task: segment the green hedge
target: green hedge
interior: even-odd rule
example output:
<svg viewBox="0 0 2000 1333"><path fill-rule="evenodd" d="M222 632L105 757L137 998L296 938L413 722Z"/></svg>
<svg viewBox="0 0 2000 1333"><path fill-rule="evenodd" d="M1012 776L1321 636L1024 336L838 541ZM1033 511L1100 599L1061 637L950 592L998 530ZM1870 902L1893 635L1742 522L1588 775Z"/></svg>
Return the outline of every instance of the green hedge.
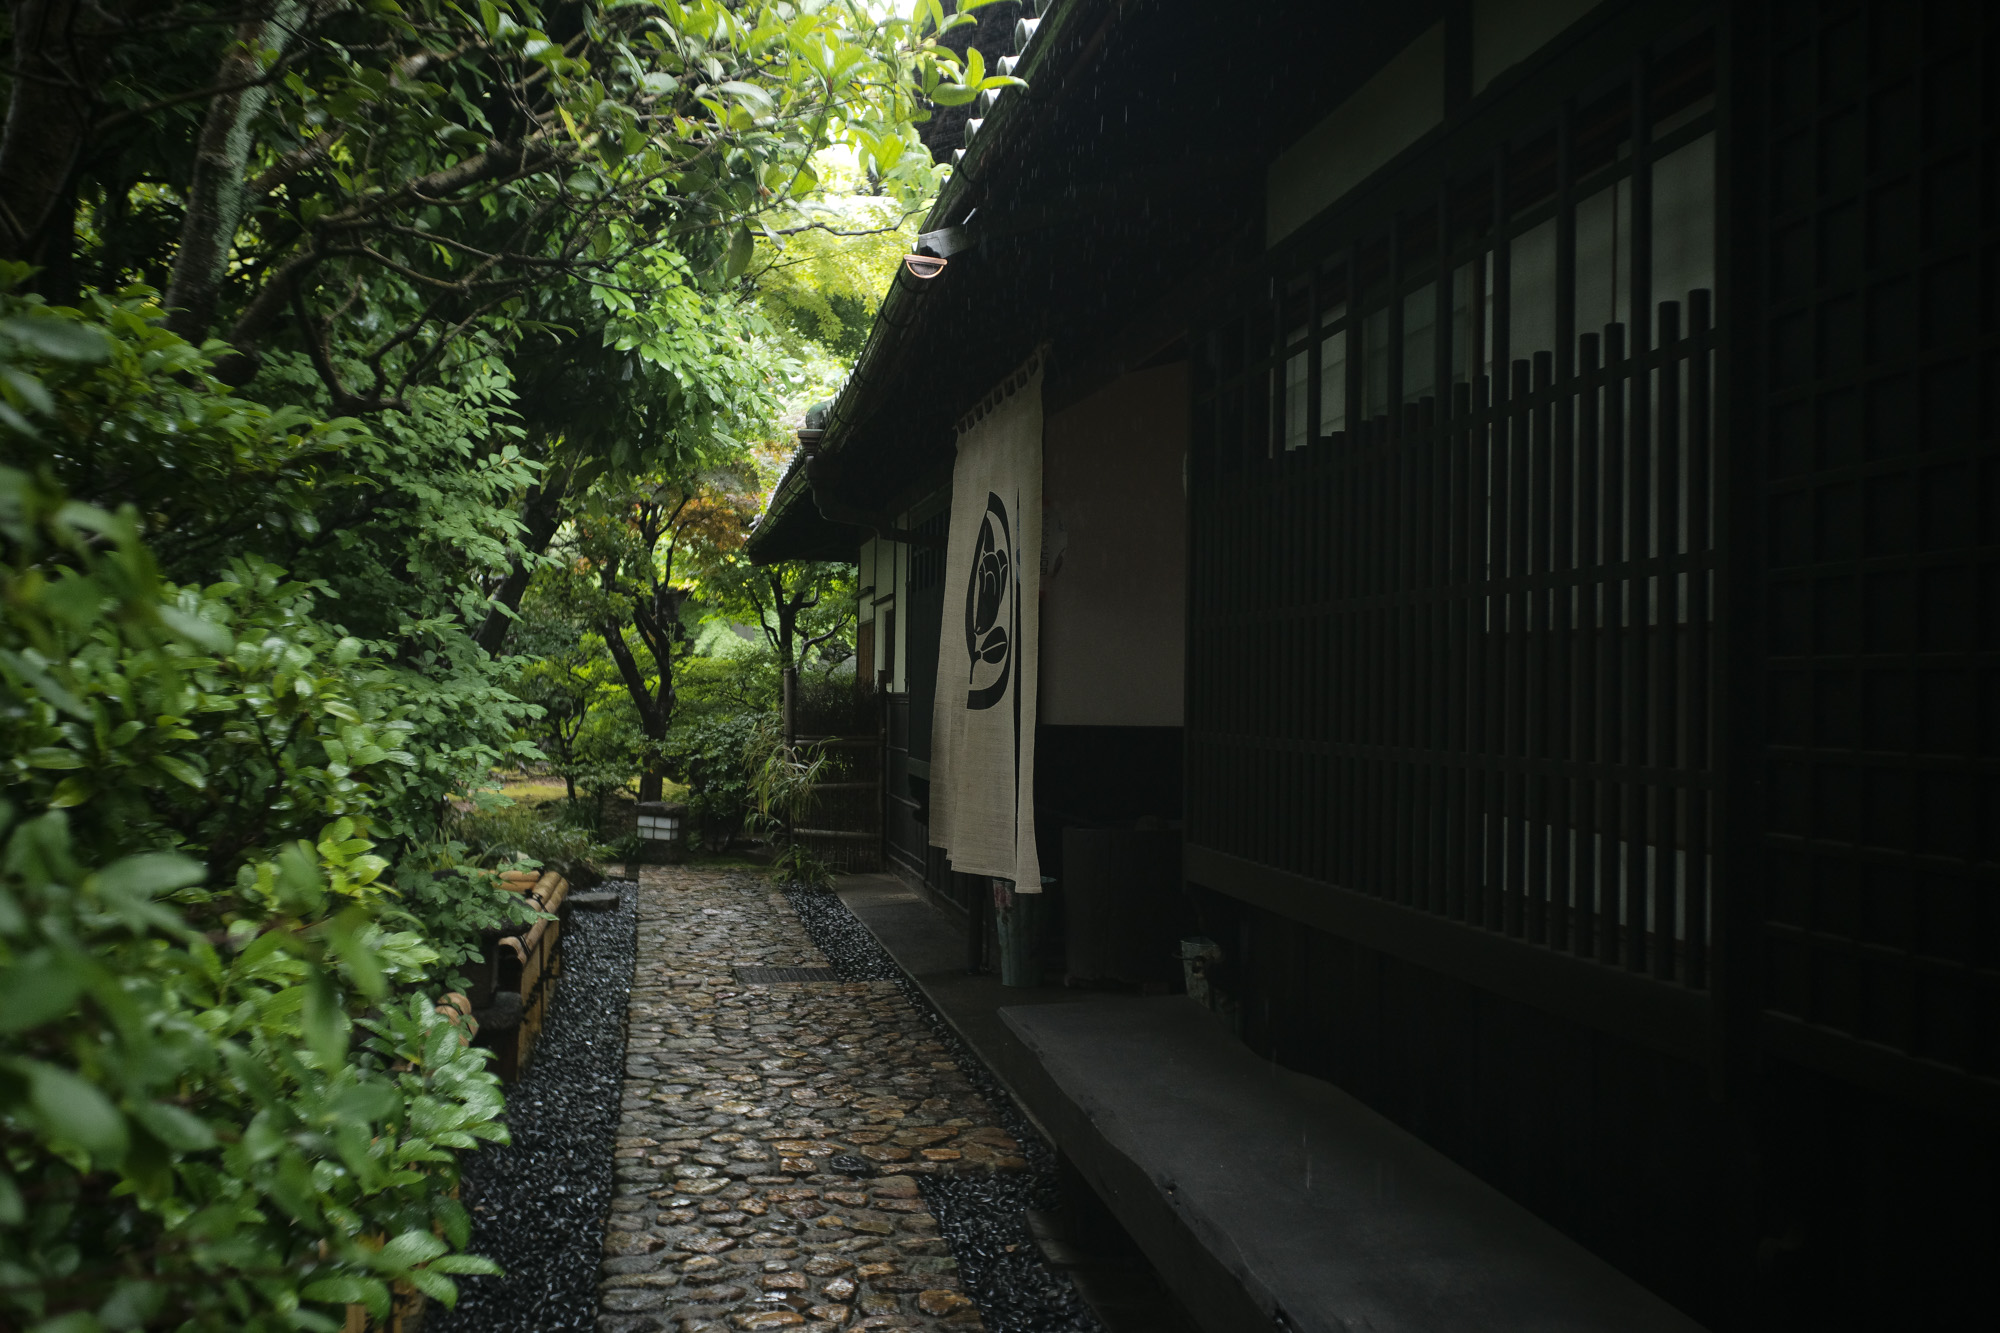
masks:
<svg viewBox="0 0 2000 1333"><path fill-rule="evenodd" d="M349 1301L383 1312L396 1279L450 1302L455 1274L493 1271L489 1261L463 1253L470 1223L454 1195L458 1152L504 1136L501 1095L484 1057L432 1004L481 922L506 919L508 896L468 879L442 889L431 872L451 851L412 836L464 762L417 743L428 713L459 708L456 746L478 730L487 695L396 667L319 615L321 591L246 553L203 587L164 581L130 507L115 514L70 500L51 477L0 467L0 1078L0 1325L54 1333L106 1328L337 1329ZM0 309L0 435L27 458L50 431L124 430L133 449L192 450L188 435L208 431L217 449L282 439L296 425L224 399L185 348L133 352L158 332L4 296ZM168 382L140 411L108 408L97 376L158 375ZM401 894L379 839L393 835L400 876L429 897Z"/></svg>

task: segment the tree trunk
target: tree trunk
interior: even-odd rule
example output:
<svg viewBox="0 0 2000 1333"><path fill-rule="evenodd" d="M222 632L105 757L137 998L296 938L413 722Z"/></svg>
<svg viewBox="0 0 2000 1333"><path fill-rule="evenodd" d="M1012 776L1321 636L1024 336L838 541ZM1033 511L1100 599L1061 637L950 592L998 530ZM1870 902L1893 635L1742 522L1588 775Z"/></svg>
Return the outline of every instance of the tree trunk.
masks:
<svg viewBox="0 0 2000 1333"><path fill-rule="evenodd" d="M494 597L485 619L473 637L476 643L492 656L499 655L532 575L531 559L540 556L547 548L562 523L570 476L569 468L545 474L542 483L531 489L523 506L524 531L522 555L517 557Z"/></svg>
<svg viewBox="0 0 2000 1333"><path fill-rule="evenodd" d="M782 706L789 710L791 706L791 693L796 683L796 668L795 649L798 621L801 609L801 598L797 595L787 595L782 576L778 569L773 569L768 576L773 598L774 613L778 622L777 640L776 645L782 676L786 682Z"/></svg>
<svg viewBox="0 0 2000 1333"><path fill-rule="evenodd" d="M0 249L8 259L46 261L52 225L61 220L59 205L70 192L72 177L89 134L105 37L83 0L21 0L13 10L12 81L4 128L0 130Z"/></svg>
<svg viewBox="0 0 2000 1333"><path fill-rule="evenodd" d="M781 670L782 710L782 722L784 743L788 751L795 749L797 742L797 694L798 676L796 667L788 664Z"/></svg>
<svg viewBox="0 0 2000 1333"><path fill-rule="evenodd" d="M172 274L165 300L170 330L192 342L200 342L209 334L248 194L247 170L254 141L251 127L270 96L267 85L234 87L260 77L267 71L266 51L281 54L294 38L307 11L301 0L280 0L269 16L243 21L217 72L216 83L225 89L210 100L196 150L195 165Z"/></svg>
<svg viewBox="0 0 2000 1333"><path fill-rule="evenodd" d="M633 624L655 663L658 683L650 714L657 720L658 740L664 740L677 708L677 690L674 677L675 648L681 637L679 615L687 595L686 591L662 584L654 588L650 605L644 597L634 598ZM648 782L653 783L655 794L648 799L658 799L660 773L656 763L642 779L642 791Z"/></svg>
<svg viewBox="0 0 2000 1333"><path fill-rule="evenodd" d="M600 630L639 715L642 734L657 744L666 738L667 720L650 692L624 637L624 625L615 621L607 621ZM640 774L639 801L658 801L662 798L664 778L657 756L649 756Z"/></svg>

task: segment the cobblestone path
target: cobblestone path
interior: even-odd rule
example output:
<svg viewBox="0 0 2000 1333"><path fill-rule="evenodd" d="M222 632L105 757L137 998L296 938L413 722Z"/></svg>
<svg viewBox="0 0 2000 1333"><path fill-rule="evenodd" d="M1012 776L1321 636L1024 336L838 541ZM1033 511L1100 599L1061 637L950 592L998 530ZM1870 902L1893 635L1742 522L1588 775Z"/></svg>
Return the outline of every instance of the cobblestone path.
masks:
<svg viewBox="0 0 2000 1333"><path fill-rule="evenodd" d="M606 1333L726 1333L765 1329L902 1328L966 1333L983 1328L917 1186L920 1173L1021 1169L1017 1147L891 981L740 984L732 966L827 966L783 895L755 874L648 866L639 874L638 952L632 992L615 1189L604 1242L599 1327Z"/></svg>

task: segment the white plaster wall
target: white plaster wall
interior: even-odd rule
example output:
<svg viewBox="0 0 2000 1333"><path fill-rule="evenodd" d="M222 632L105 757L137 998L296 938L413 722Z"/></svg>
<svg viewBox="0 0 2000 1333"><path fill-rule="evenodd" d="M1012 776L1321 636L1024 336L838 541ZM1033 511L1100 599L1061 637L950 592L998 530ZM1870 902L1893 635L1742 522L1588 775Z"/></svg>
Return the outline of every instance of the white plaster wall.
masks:
<svg viewBox="0 0 2000 1333"><path fill-rule="evenodd" d="M872 537L862 542L857 555L857 614L859 622L873 621L876 601L882 590L877 582L876 569L876 557L882 544ZM863 663L861 668L872 672L872 663Z"/></svg>
<svg viewBox="0 0 2000 1333"><path fill-rule="evenodd" d="M1181 725L1183 714L1185 537L1184 461L1188 406L1185 362L1124 376L1091 397L1047 419L1044 436L1044 573L1040 641L1039 721L1051 725Z"/></svg>
<svg viewBox="0 0 2000 1333"><path fill-rule="evenodd" d="M906 547L899 543L872 537L861 543L857 553L858 621L874 623L873 660L858 665L872 681L880 671L890 665L892 648L896 653L894 661L898 673L890 688L896 691L907 687L902 677L903 654L899 642L893 645L883 631L887 621L900 604L907 579ZM902 615L895 615L895 638L901 642L905 632Z"/></svg>

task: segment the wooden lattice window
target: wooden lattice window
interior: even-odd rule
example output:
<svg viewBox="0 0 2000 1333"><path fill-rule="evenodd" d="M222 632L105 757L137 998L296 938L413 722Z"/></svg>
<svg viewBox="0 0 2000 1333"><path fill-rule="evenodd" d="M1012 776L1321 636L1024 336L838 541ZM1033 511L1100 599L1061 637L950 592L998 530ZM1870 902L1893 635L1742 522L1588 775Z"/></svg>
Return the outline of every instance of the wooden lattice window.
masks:
<svg viewBox="0 0 2000 1333"><path fill-rule="evenodd" d="M1696 990L1707 987L1714 898L1714 593L1715 47L1704 35L1649 53L1558 108L1544 104L1466 171L1380 187L1396 201L1279 258L1263 298L1213 327L1198 374L1189 694L1189 840L1197 847Z"/></svg>
<svg viewBox="0 0 2000 1333"><path fill-rule="evenodd" d="M1972 1075L2000 1097L2000 675L2000 466L1994 406L2000 255L1994 194L2000 139L1989 72L2000 26L1981 4L1877 4L1774 9L1763 69L1755 180L1764 245L1757 323L1765 389L1755 406L1762 597L1758 751L1762 997L1768 1034L1800 1053L1850 1062L1888 1051ZM1901 1085L1917 1082L1907 1067L1890 1074Z"/></svg>

